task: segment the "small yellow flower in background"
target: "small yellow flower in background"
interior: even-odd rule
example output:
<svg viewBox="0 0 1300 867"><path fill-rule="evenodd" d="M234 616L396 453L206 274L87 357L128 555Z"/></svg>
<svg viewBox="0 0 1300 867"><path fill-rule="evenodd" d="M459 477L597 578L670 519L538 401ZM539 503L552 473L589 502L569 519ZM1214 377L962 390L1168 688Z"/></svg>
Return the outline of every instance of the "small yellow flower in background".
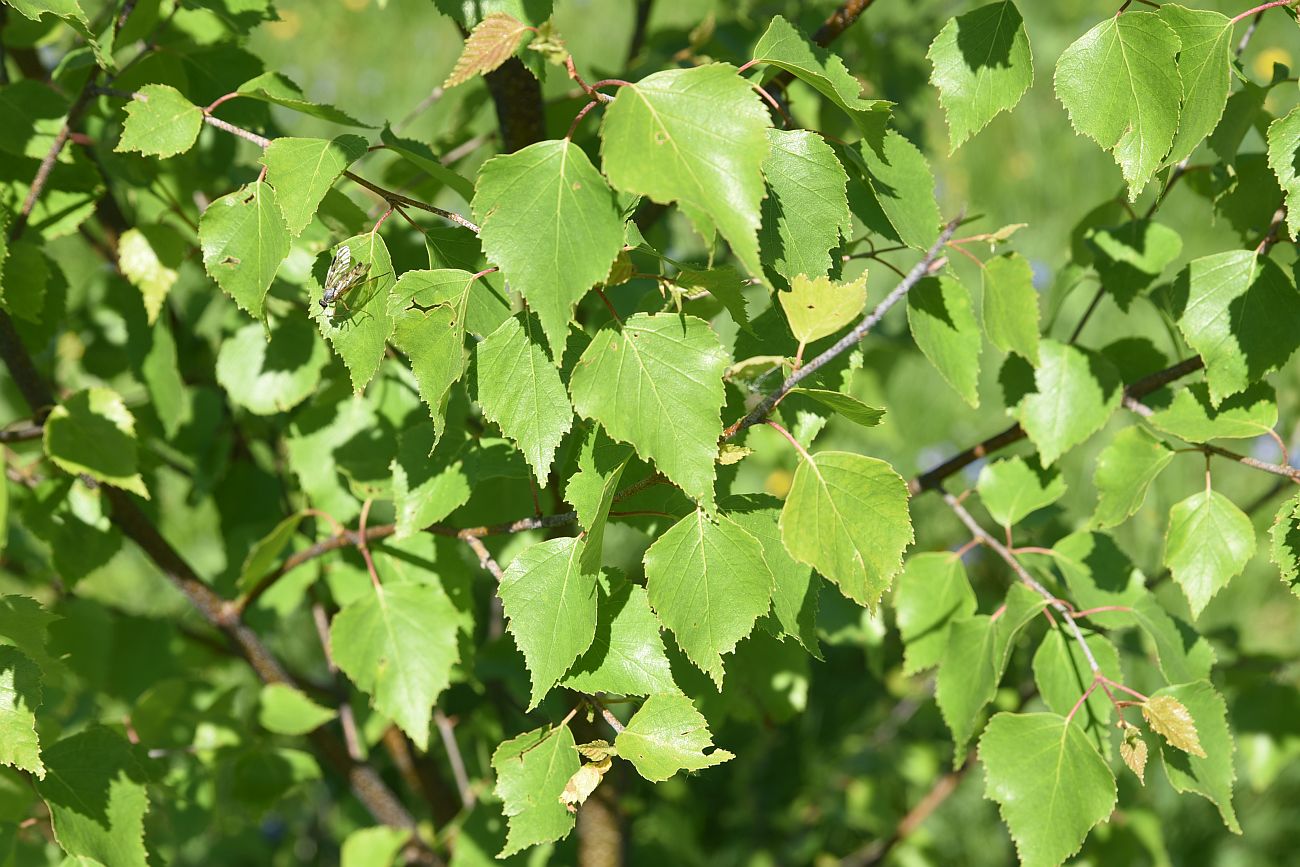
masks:
<svg viewBox="0 0 1300 867"><path fill-rule="evenodd" d="M1271 80L1273 72L1274 64L1281 64L1293 68L1292 55L1284 49L1276 47L1271 47L1260 51L1255 57L1253 64L1253 69L1255 77L1265 82Z"/></svg>
<svg viewBox="0 0 1300 867"><path fill-rule="evenodd" d="M294 38L300 31L302 22L301 17L296 11L289 9L280 9L279 14L279 20L267 23L266 27L274 39L285 41Z"/></svg>
<svg viewBox="0 0 1300 867"><path fill-rule="evenodd" d="M344 5L351 11L356 12L364 10L369 4L369 0L344 0Z"/></svg>
<svg viewBox="0 0 1300 867"><path fill-rule="evenodd" d="M788 471L783 469L776 469L768 475L764 483L764 490L768 493L777 497L784 498L789 492L793 478L792 474Z"/></svg>

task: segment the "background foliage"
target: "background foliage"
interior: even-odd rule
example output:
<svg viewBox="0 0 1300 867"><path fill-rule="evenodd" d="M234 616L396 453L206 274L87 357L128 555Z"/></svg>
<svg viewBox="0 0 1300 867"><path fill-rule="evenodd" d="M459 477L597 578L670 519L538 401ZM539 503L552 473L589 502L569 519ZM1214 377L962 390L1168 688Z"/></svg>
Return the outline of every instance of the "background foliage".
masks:
<svg viewBox="0 0 1300 867"><path fill-rule="evenodd" d="M7 0L0 105L0 346L10 375L0 380L0 863L494 863L930 863L1281 863L1297 845L1296 596L1300 509L1294 496L1300 308L1292 245L1299 140L1291 4L1164 4L913 2L365 2ZM861 322L865 333L781 401L769 428L762 396ZM339 246L367 267L330 312L318 305Z"/></svg>

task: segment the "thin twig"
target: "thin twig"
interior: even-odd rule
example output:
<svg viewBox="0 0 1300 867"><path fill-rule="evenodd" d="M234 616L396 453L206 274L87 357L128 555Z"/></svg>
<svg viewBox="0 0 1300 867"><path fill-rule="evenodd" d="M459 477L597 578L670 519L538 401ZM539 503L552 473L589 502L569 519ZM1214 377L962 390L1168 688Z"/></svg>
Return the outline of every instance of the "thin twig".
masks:
<svg viewBox="0 0 1300 867"><path fill-rule="evenodd" d="M464 760L455 737L454 724L440 708L435 707L432 714L451 767L462 805L467 811L476 804L476 796L469 780Z"/></svg>
<svg viewBox="0 0 1300 867"><path fill-rule="evenodd" d="M498 582L503 580L504 572L478 536L463 536L464 540L476 554L482 567L493 575Z"/></svg>
<svg viewBox="0 0 1300 867"><path fill-rule="evenodd" d="M1220 456L1258 470L1289 479L1300 485L1300 469L1286 465L1276 464L1245 455L1208 443L1194 445L1191 450ZM1123 401L1124 407L1145 419L1154 415L1154 411L1134 397L1126 395Z"/></svg>

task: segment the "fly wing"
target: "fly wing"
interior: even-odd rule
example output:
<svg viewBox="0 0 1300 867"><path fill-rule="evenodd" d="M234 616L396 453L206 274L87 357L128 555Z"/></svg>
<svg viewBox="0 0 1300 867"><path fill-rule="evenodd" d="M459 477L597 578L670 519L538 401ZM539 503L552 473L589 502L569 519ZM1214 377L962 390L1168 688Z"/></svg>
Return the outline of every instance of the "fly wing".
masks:
<svg viewBox="0 0 1300 867"><path fill-rule="evenodd" d="M338 295L356 268L350 268L351 262L351 255L349 246L343 245L337 251L327 273L325 284L323 288L323 298L332 299Z"/></svg>

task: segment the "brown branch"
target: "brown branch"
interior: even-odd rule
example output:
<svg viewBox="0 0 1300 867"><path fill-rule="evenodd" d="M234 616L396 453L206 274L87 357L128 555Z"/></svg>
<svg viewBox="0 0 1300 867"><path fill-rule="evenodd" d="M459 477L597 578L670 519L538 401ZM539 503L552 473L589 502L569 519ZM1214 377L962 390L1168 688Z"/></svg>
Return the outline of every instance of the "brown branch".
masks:
<svg viewBox="0 0 1300 867"><path fill-rule="evenodd" d="M826 48L848 29L875 0L845 0L823 23L813 35L812 40L818 46ZM793 73L783 72L773 78L772 83L783 88L793 81Z"/></svg>
<svg viewBox="0 0 1300 867"><path fill-rule="evenodd" d="M954 792L962 779L974 764L975 755L972 750L961 767L940 777L931 788L903 818L888 837L874 841L841 861L841 867L872 867L882 863L893 848L913 833Z"/></svg>
<svg viewBox="0 0 1300 867"><path fill-rule="evenodd" d="M1026 434L1023 428L1017 423L924 472L909 482L909 489L913 495L929 490L940 490L943 481L972 463L1024 438ZM1203 362L1199 356L1195 356L1135 382L1125 388L1126 397L1139 398L1158 390L1167 384L1203 368Z"/></svg>
<svg viewBox="0 0 1300 867"><path fill-rule="evenodd" d="M14 443L40 439L43 434L43 425L35 423L28 423L23 426L0 431L0 443Z"/></svg>
<svg viewBox="0 0 1300 867"><path fill-rule="evenodd" d="M545 107L540 84L517 57L512 57L501 66L484 76L495 107L501 133L502 145L505 152L515 151L546 138Z"/></svg>

